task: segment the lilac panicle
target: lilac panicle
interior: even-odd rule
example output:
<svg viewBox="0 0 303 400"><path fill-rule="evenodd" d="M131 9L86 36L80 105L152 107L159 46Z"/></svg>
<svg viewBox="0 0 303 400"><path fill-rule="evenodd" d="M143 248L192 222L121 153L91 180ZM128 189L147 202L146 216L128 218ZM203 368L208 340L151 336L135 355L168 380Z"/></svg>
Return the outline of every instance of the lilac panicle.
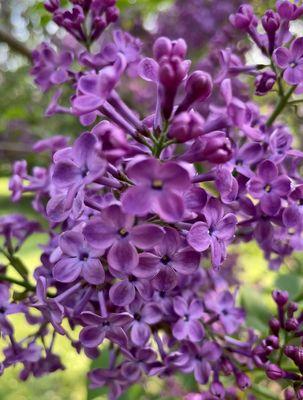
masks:
<svg viewBox="0 0 303 400"><path fill-rule="evenodd" d="M107 387L109 399L115 400L132 385L153 376L167 380L168 396L189 399L238 399L239 391L247 390L247 398L255 400L254 373L262 369L264 379L290 384L284 398L302 398L303 358L301 344L303 316L298 303L290 301L288 292L277 290L272 293L278 313L270 318L268 335L260 338L249 326L237 295L241 286L237 272L236 244L255 241L271 269L276 270L296 251L302 251L303 197L301 169L302 156L289 126L281 119L284 108L298 102L291 95L303 93L302 38L293 36L291 24L303 15L302 6L283 0L259 19L251 5L235 3L240 9L221 12L230 15L231 26L216 33L204 58L197 65L188 58L186 41L178 36L170 38L159 34L147 58L140 40L117 28L103 37L103 31L119 17L115 0L73 0L66 9L58 0L44 2L55 23L68 34L61 42L40 45L33 53L32 77L41 91L52 91L52 99L44 115L68 114L87 128L73 140L59 135L38 140L32 151L49 153L48 166L31 168L25 159L14 163L9 185L14 203L30 192L33 208L45 221L40 224L17 214L0 217L1 252L0 279L0 331L5 344L0 366L0 374L11 365L21 364L20 379L25 380L31 375L38 377L64 368L53 349L57 334L66 336L74 349L92 359L97 359L101 351L108 351L108 365L89 371L88 376L92 388ZM40 262L31 277L18 253L27 237L43 230L48 240L41 248ZM271 62L265 65L245 62L248 46L236 45L237 30L248 34L250 39ZM33 333L20 340L10 316L22 312ZM197 385L206 385L200 393L186 393L176 379L180 374L193 376ZM274 91L265 112L254 100L252 90L254 83L256 96L265 96ZM206 2L215 10L227 4L220 2ZM198 1L201 11L190 17L201 17L207 6ZM186 1L186 10L178 0L175 7L192 12ZM148 107L134 97L150 99ZM188 21L177 25L181 33ZM274 97L280 97L274 109L272 103ZM210 22L203 16L203 24Z"/></svg>

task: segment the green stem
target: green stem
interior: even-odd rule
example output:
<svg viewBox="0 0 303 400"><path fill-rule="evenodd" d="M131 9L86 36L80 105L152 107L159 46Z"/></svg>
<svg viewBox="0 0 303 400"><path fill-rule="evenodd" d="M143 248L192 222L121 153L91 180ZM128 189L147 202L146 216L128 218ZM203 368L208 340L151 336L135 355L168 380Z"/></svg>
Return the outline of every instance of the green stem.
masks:
<svg viewBox="0 0 303 400"><path fill-rule="evenodd" d="M24 281L22 281L9 277L5 275L0 275L0 281L4 281L16 284L17 285L21 286L27 289L27 290L35 292L35 287L29 283Z"/></svg>
<svg viewBox="0 0 303 400"><path fill-rule="evenodd" d="M267 127L270 127L282 111L286 106L288 104L288 100L293 93L296 88L296 86L292 86L289 90L285 95L281 97L275 109L269 118L266 123Z"/></svg>

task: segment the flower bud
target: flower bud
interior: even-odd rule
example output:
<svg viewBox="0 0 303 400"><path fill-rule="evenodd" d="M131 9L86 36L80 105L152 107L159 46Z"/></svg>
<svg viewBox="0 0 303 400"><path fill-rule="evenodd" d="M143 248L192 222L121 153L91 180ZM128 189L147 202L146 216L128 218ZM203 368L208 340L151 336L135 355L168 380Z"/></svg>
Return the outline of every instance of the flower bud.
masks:
<svg viewBox="0 0 303 400"><path fill-rule="evenodd" d="M225 390L221 382L213 382L210 387L210 391L212 395L219 399L224 399L225 397Z"/></svg>
<svg viewBox="0 0 303 400"><path fill-rule="evenodd" d="M184 98L177 110L177 113L188 110L188 108L192 106L192 103L205 101L211 94L213 87L211 76L207 73L202 71L195 71L188 77L185 88L186 93Z"/></svg>
<svg viewBox="0 0 303 400"><path fill-rule="evenodd" d="M278 349L279 347L279 339L278 337L274 335L269 335L271 336L268 336L265 340L266 345L272 347L274 349Z"/></svg>
<svg viewBox="0 0 303 400"><path fill-rule="evenodd" d="M241 390L244 390L250 386L251 384L250 378L245 374L241 372L238 371L236 374L236 382L238 386Z"/></svg>
<svg viewBox="0 0 303 400"><path fill-rule="evenodd" d="M298 309L298 304L294 302L290 301L288 305L287 310L288 317L292 317L295 311L296 312Z"/></svg>
<svg viewBox="0 0 303 400"><path fill-rule="evenodd" d="M284 393L284 400L295 400L295 394L293 390L294 389L288 388L287 388Z"/></svg>
<svg viewBox="0 0 303 400"><path fill-rule="evenodd" d="M176 116L173 120L169 131L168 136L177 140L178 142L183 143L199 136L203 134L203 127L204 121L202 117L197 113L193 111L188 112L183 112Z"/></svg>
<svg viewBox="0 0 303 400"><path fill-rule="evenodd" d="M285 329L288 331L296 331L299 326L299 323L297 319L292 317L292 318L287 319L285 323Z"/></svg>
<svg viewBox="0 0 303 400"><path fill-rule="evenodd" d="M255 82L255 86L256 90L255 91L256 95L261 96L265 95L266 94L271 90L274 85L276 81L276 75L274 72L270 71L265 71L257 76Z"/></svg>
<svg viewBox="0 0 303 400"><path fill-rule="evenodd" d="M170 56L172 48L172 44L171 40L166 37L159 37L155 42L153 46L153 52L154 58L158 61L164 56L168 57L169 56Z"/></svg>
<svg viewBox="0 0 303 400"><path fill-rule="evenodd" d="M230 16L230 21L233 26L238 29L244 30L248 30L248 29L251 25L256 27L257 23L257 19L254 13L252 6L247 4L242 4L244 5L241 5L236 13Z"/></svg>
<svg viewBox="0 0 303 400"><path fill-rule="evenodd" d="M283 1L278 1L276 7L278 13L281 18L288 20L288 21L293 19L296 8L295 4L287 0L281 0Z"/></svg>
<svg viewBox="0 0 303 400"><path fill-rule="evenodd" d="M303 348L301 347L297 347L296 349L295 358L294 360L297 365L302 367L303 365Z"/></svg>
<svg viewBox="0 0 303 400"><path fill-rule="evenodd" d="M285 373L281 368L274 364L269 364L266 368L266 375L267 375L269 379L274 380L278 380L284 377L285 375Z"/></svg>
<svg viewBox="0 0 303 400"><path fill-rule="evenodd" d="M177 56L183 59L185 58L187 51L187 45L184 39L181 38L172 42L172 56Z"/></svg>
<svg viewBox="0 0 303 400"><path fill-rule="evenodd" d="M297 348L295 346L291 345L286 345L288 346L285 346L284 350L284 354L289 358L293 360L295 360L297 352Z"/></svg>
<svg viewBox="0 0 303 400"><path fill-rule="evenodd" d="M278 14L271 10L267 10L262 18L262 25L265 31L270 34L274 33L279 29L280 23L280 18Z"/></svg>
<svg viewBox="0 0 303 400"><path fill-rule="evenodd" d="M119 17L119 9L116 7L110 7L106 9L106 20L107 24L113 23L116 22Z"/></svg>
<svg viewBox="0 0 303 400"><path fill-rule="evenodd" d="M288 301L289 296L287 291L275 290L274 290L272 294L272 296L274 300L279 307L283 307Z"/></svg>
<svg viewBox="0 0 303 400"><path fill-rule="evenodd" d="M269 322L269 326L271 331L274 335L278 335L279 333L280 327L280 323L277 318L272 318Z"/></svg>
<svg viewBox="0 0 303 400"><path fill-rule="evenodd" d="M192 102L198 101L200 102L206 100L210 95L212 91L213 85L211 77L208 73L201 71L196 71L191 74L187 80L185 88L187 94L192 100Z"/></svg>
<svg viewBox="0 0 303 400"><path fill-rule="evenodd" d="M226 358L222 357L221 362L221 366L222 370L226 376L231 375L233 371L233 367L230 361Z"/></svg>
<svg viewBox="0 0 303 400"><path fill-rule="evenodd" d="M59 0L49 0L44 3L45 10L46 9L48 11L53 13L54 12L59 8L60 4Z"/></svg>
<svg viewBox="0 0 303 400"><path fill-rule="evenodd" d="M203 153L204 159L212 163L218 164L227 162L232 156L232 152L230 140L226 137L225 133L218 131L208 135L208 137L204 137L206 141L206 145Z"/></svg>

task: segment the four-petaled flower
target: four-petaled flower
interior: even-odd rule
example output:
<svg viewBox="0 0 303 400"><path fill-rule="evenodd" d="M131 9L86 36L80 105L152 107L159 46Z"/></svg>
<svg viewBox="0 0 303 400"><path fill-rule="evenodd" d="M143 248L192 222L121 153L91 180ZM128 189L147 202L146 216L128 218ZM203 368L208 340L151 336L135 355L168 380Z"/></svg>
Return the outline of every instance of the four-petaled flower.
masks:
<svg viewBox="0 0 303 400"><path fill-rule="evenodd" d="M265 214L273 216L277 214L281 207L281 198L286 197L290 191L291 187L291 182L288 176L284 175L280 175L277 167L271 160L264 160L258 167L256 175L249 180L247 184L247 190L253 197L260 200L261 209Z"/></svg>
<svg viewBox="0 0 303 400"><path fill-rule="evenodd" d="M130 214L135 215L142 216L146 215L150 212L155 212L163 219L168 222L173 222L181 220L185 210L182 195L190 186L189 172L176 162L171 161L163 163L153 158L149 158L131 164L127 169L127 175L136 185L130 188L122 194L121 200L124 211Z"/></svg>

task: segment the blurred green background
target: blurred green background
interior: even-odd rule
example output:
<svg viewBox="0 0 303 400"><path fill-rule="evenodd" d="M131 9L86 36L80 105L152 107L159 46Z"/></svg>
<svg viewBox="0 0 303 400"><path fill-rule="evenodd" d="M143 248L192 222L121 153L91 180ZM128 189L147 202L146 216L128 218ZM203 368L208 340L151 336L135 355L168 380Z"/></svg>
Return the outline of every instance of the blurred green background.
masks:
<svg viewBox="0 0 303 400"><path fill-rule="evenodd" d="M32 198L26 197L18 204L12 205L7 187L11 162L25 157L33 166L37 161L40 165L47 161L40 157L31 156L31 146L35 140L56 134L75 136L81 129L73 118L59 116L48 120L46 125L43 113L50 99L50 94L41 94L35 87L29 74L30 63L27 57L15 51L6 43L1 40L1 31L8 33L30 51L43 40L56 33L56 27L44 9L42 1L32 0L1 0L0 5L0 94L0 158L0 216L12 212L19 212L30 217L34 216L30 203ZM87 398L86 373L89 368L90 361L82 355L78 355L66 340L60 337L56 342L55 349L61 356L66 369L40 379L29 379L26 383L18 381L19 367L13 368L6 371L0 381L0 400L84 400L88 398L107 399L105 392L91 393ZM301 261L294 259L290 265L284 265L278 274L268 270L260 252L254 244L240 245L239 271L239 275L245 283L240 292L240 301L248 311L248 325L260 331L266 331L266 321L274 307L270 294L273 286L289 290L293 296L297 296L302 287ZM133 29L134 16L139 16L147 30L153 26L158 14L169 8L173 0L117 0L121 10L122 24L125 28ZM143 386L136 386L123 397L124 400L165 399L177 399L177 397L167 397L168 388L161 380L151 379ZM42 243L47 239L42 235L34 235L25 244L19 255L31 271L39 264L39 249L36 243ZM28 332L29 327L19 318L15 319L18 335L21 339ZM265 2L255 1L256 6L260 11L268 5L273 5L274 1ZM181 384L190 387L191 381L188 379Z"/></svg>

